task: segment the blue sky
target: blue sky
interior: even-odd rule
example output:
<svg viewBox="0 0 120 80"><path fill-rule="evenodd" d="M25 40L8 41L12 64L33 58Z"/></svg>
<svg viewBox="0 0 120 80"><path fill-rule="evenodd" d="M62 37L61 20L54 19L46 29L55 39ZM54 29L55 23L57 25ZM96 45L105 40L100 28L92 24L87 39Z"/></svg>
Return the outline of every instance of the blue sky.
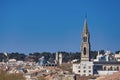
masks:
<svg viewBox="0 0 120 80"><path fill-rule="evenodd" d="M69 0L0 0L0 52L22 52L28 54L26 53L35 52L41 52L46 51L50 52L63 51L74 52L78 52L80 51L81 39L81 35L83 28L83 24L85 16L86 12L87 14L87 18L89 31L91 36L91 49L94 50L99 50L103 49L105 50L109 50L113 52L119 50L120 50L120 5L120 1L118 0Z"/></svg>

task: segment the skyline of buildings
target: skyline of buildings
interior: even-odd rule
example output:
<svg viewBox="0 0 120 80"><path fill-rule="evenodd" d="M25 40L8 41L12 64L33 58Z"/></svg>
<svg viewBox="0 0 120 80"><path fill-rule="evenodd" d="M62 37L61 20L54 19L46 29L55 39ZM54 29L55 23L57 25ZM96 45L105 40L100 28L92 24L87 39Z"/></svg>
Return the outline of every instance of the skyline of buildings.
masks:
<svg viewBox="0 0 120 80"><path fill-rule="evenodd" d="M82 34L81 47L81 54L79 54L79 58L82 58L80 59L75 59L75 58L71 60L69 57L69 60L67 62L63 62L64 58L65 60L64 54L59 52L54 55L55 57L53 61L54 62L49 62L50 60L47 61L44 56L46 56L47 55L41 56L39 56L39 52L36 57L37 57L38 61L35 61L35 59L32 55L27 56L29 57L31 56L31 59L22 60L18 60L13 58L9 58L9 56L7 56L7 53L2 54L4 55L2 62L0 62L0 68L4 71L9 73L7 74L17 73L21 73L25 79L26 80L31 80L35 79L36 80L40 77L44 77L47 80L57 80L60 78L63 80L67 80L68 78L71 80L79 80L78 76L79 77L84 78L82 77L88 78L85 80L92 79L97 80L97 78L108 75L116 74L114 73L118 74L120 70L120 51L119 54L112 54L110 53L112 52L108 51L104 54L100 54L98 50L98 55L94 58L89 57L93 54L90 54L91 49L90 40L90 32L89 32L86 18L85 17L83 30ZM50 58L50 57L51 56L47 57ZM47 78L48 77L50 78Z"/></svg>

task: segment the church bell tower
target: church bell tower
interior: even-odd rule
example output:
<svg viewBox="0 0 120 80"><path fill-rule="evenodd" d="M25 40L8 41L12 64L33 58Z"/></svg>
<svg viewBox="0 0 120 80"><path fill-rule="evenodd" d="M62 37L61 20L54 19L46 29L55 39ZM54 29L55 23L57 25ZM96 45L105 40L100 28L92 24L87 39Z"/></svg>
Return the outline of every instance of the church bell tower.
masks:
<svg viewBox="0 0 120 80"><path fill-rule="evenodd" d="M89 58L90 52L90 34L88 30L88 27L86 18L85 17L83 30L82 34L82 38L81 51L81 61L90 61L90 56Z"/></svg>

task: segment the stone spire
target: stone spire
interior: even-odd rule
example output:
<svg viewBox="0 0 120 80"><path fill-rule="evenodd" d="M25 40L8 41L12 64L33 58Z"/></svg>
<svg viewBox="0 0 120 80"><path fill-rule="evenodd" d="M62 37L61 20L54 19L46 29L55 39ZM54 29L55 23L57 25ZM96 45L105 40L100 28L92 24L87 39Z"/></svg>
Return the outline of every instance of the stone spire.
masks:
<svg viewBox="0 0 120 80"><path fill-rule="evenodd" d="M81 61L90 61L90 56L89 58L90 54L89 56L90 52L90 35L88 31L88 29L86 17L85 18L83 29L82 38L81 52Z"/></svg>
<svg viewBox="0 0 120 80"><path fill-rule="evenodd" d="M85 16L84 25L83 32L85 33L89 33L88 32L87 20Z"/></svg>

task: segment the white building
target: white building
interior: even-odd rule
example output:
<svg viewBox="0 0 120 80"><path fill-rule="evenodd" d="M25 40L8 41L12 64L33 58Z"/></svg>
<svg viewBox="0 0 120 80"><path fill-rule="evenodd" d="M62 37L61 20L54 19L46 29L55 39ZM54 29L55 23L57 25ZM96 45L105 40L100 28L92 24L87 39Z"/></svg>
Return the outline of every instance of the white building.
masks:
<svg viewBox="0 0 120 80"><path fill-rule="evenodd" d="M56 58L55 63L61 65L62 63L62 58L63 60L62 53L58 53L57 51L56 56Z"/></svg>
<svg viewBox="0 0 120 80"><path fill-rule="evenodd" d="M105 51L107 52L104 54L100 54L98 50L98 54L96 58L95 60L94 58L94 62L99 62L103 61L101 62L105 61L103 62L116 61L117 59L117 62L120 58L120 54L113 54L109 51Z"/></svg>
<svg viewBox="0 0 120 80"><path fill-rule="evenodd" d="M80 74L82 76L88 76L93 75L93 62L82 62L79 64L73 64L73 72L76 74Z"/></svg>
<svg viewBox="0 0 120 80"><path fill-rule="evenodd" d="M61 66L62 62L62 53L60 53L59 56L59 63Z"/></svg>
<svg viewBox="0 0 120 80"><path fill-rule="evenodd" d="M115 54L115 57L117 61L120 61L120 51L119 54Z"/></svg>

